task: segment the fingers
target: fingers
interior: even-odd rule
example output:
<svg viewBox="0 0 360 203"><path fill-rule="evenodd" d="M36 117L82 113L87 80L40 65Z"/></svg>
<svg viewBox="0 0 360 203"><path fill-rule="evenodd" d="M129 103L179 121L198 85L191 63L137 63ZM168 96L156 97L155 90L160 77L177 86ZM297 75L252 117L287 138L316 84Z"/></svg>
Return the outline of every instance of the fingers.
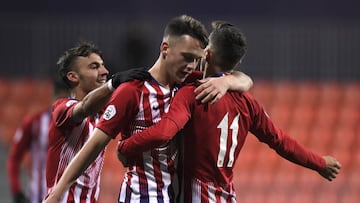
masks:
<svg viewBox="0 0 360 203"><path fill-rule="evenodd" d="M196 99L201 101L201 103L208 103L213 104L217 102L221 97L220 93L215 89L211 87L209 87L203 90L195 97Z"/></svg>
<svg viewBox="0 0 360 203"><path fill-rule="evenodd" d="M337 169L341 169L341 166L340 161L339 163L336 159L335 166Z"/></svg>
<svg viewBox="0 0 360 203"><path fill-rule="evenodd" d="M319 172L323 177L330 181L334 180L336 178L340 171L341 166L339 164L335 164L331 166L330 165L326 167L323 171Z"/></svg>
<svg viewBox="0 0 360 203"><path fill-rule="evenodd" d="M207 81L211 80L209 78L205 78L207 79L199 80L199 83L201 83L194 91L195 94L197 94L195 98L196 100L200 100L202 104L203 103L208 103L213 104L217 102L222 96L221 90L213 84Z"/></svg>
<svg viewBox="0 0 360 203"><path fill-rule="evenodd" d="M210 102L210 104L212 104L216 102L217 100L216 101L216 96L215 96L211 94L207 94L207 96L205 93L204 99L203 97L202 100L200 96L199 100L201 99L201 103L206 103Z"/></svg>
<svg viewBox="0 0 360 203"><path fill-rule="evenodd" d="M194 90L195 94L197 94L201 92L205 89L209 87L211 85L207 83L206 82L210 79L206 78L202 80L198 80L198 83L202 84L200 85Z"/></svg>

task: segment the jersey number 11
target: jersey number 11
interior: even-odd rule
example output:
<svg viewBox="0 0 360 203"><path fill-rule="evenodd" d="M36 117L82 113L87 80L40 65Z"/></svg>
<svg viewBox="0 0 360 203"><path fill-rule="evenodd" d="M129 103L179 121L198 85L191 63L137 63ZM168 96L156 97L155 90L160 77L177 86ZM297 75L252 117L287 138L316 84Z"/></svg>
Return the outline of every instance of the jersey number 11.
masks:
<svg viewBox="0 0 360 203"><path fill-rule="evenodd" d="M226 114L216 128L220 128L221 132L220 137L220 144L218 156L217 167L224 167L224 158L227 152L228 154L229 152L229 159L226 165L226 167L232 167L234 162L234 155L236 147L238 143L237 142L238 126L239 114L235 117L231 124L229 126L229 117L227 112ZM227 146L228 138L229 127L232 131L231 140L231 146L229 150Z"/></svg>

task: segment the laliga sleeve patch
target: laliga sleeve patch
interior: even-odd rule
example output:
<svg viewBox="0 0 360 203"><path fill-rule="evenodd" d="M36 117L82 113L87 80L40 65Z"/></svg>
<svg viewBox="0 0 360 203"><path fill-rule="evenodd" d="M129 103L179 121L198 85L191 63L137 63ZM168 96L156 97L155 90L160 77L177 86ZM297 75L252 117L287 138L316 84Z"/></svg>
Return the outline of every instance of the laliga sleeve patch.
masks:
<svg viewBox="0 0 360 203"><path fill-rule="evenodd" d="M70 100L66 103L66 107L69 107L78 102L77 100Z"/></svg>
<svg viewBox="0 0 360 203"><path fill-rule="evenodd" d="M103 117L105 120L109 120L113 117L114 117L116 113L116 109L114 105L109 105L106 109L103 115Z"/></svg>

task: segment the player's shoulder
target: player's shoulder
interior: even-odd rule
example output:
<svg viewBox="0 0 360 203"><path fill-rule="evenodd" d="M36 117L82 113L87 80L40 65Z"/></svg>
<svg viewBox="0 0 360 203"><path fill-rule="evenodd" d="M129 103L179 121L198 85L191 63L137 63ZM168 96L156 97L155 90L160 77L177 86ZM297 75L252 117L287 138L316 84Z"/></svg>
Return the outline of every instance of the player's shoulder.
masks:
<svg viewBox="0 0 360 203"><path fill-rule="evenodd" d="M242 96L246 98L251 100L255 100L254 96L249 92L245 92L241 93Z"/></svg>
<svg viewBox="0 0 360 203"><path fill-rule="evenodd" d="M249 103L256 103L256 100L252 94L248 92L243 92L231 91L229 92L232 96L232 97L237 98L237 100L247 101L245 102Z"/></svg>
<svg viewBox="0 0 360 203"><path fill-rule="evenodd" d="M137 80L133 80L133 81L126 82L121 84L114 92L113 94L120 94L125 92L128 93L135 92L140 89L144 86L144 81Z"/></svg>
<svg viewBox="0 0 360 203"><path fill-rule="evenodd" d="M71 98L59 98L61 99L57 99L52 105L52 111L55 111L57 108L57 110L62 109L66 109L70 107L79 102L78 100Z"/></svg>
<svg viewBox="0 0 360 203"><path fill-rule="evenodd" d="M59 98L61 99L57 99L53 104L53 107L58 107L56 106L64 105L68 107L71 106L76 103L80 101L77 100L72 98Z"/></svg>

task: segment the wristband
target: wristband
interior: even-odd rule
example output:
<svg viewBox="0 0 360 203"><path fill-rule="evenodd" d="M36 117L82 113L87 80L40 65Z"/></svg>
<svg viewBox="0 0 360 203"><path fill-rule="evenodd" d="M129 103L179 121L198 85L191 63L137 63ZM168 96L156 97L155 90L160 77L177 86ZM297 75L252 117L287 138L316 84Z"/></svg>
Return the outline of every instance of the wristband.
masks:
<svg viewBox="0 0 360 203"><path fill-rule="evenodd" d="M107 82L107 86L110 91L114 91L115 89L112 84L112 79L111 79Z"/></svg>

